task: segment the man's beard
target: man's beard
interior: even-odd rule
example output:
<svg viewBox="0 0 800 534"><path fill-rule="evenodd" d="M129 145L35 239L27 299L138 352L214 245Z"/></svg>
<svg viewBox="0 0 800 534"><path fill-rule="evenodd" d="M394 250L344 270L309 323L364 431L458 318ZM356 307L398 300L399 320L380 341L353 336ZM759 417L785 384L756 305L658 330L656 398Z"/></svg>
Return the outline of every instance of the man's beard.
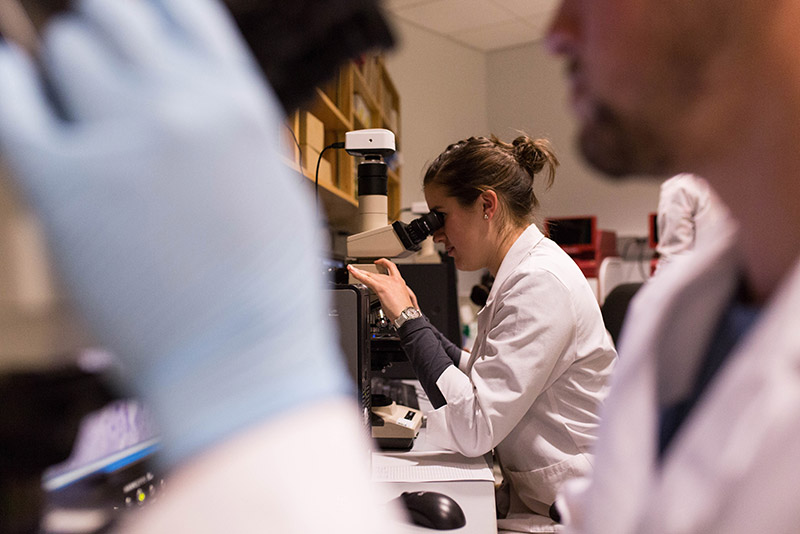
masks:
<svg viewBox="0 0 800 534"><path fill-rule="evenodd" d="M583 124L579 137L579 149L588 163L596 169L614 178L619 178L629 175L665 175L669 173L673 157L670 150L677 147L670 147L643 121L629 120L606 104L599 103L594 106L593 116Z"/></svg>

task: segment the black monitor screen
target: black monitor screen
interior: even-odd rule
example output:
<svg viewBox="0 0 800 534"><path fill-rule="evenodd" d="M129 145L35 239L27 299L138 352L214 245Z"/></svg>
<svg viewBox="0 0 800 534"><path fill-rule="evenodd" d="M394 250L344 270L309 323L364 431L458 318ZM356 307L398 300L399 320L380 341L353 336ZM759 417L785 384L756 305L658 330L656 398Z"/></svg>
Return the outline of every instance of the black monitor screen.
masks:
<svg viewBox="0 0 800 534"><path fill-rule="evenodd" d="M559 245L590 245L593 243L594 231L594 217L587 217L585 218L576 218L548 219L548 225L549 237Z"/></svg>

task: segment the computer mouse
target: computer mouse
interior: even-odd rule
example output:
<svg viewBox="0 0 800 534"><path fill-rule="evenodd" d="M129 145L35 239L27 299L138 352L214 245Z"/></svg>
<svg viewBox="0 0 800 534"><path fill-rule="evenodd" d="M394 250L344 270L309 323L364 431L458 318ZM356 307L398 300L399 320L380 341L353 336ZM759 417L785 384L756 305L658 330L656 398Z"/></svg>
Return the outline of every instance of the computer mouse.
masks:
<svg viewBox="0 0 800 534"><path fill-rule="evenodd" d="M450 497L441 493L430 491L419 491L415 492L404 492L396 500L401 502L409 512L412 523L425 527L438 530L450 530L463 527L466 523L465 515L457 502Z"/></svg>

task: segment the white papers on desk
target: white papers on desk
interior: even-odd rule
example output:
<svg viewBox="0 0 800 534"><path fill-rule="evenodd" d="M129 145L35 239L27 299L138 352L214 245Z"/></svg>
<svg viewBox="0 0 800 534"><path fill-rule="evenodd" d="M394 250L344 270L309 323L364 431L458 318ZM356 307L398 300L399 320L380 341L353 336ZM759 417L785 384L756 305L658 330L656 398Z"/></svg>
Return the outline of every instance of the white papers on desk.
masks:
<svg viewBox="0 0 800 534"><path fill-rule="evenodd" d="M432 451L428 452L390 454L385 452L372 454L372 480L382 482L438 482L468 480L494 481L493 472L483 457L469 458L453 452Z"/></svg>

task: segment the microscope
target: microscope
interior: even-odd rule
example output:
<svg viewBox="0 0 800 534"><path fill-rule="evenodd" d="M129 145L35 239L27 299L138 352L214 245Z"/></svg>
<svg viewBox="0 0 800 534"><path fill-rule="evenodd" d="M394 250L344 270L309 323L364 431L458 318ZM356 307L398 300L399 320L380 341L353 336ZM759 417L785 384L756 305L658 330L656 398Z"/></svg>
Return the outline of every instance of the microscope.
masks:
<svg viewBox="0 0 800 534"><path fill-rule="evenodd" d="M432 211L408 223L398 221L388 224L387 208L388 202L388 185L387 166L384 159L395 152L394 133L384 129L367 129L346 132L345 149L350 155L363 157L357 168L359 205L360 232L347 238L347 256L356 260L358 268L375 271L372 261L379 258L404 258L420 250L422 242L443 225L443 217L439 212Z"/></svg>
<svg viewBox="0 0 800 534"><path fill-rule="evenodd" d="M388 185L387 166L384 159L395 152L395 138L391 131L383 129L368 129L345 132L345 149L348 154L362 158L357 168L358 184L360 231L347 238L347 251L348 261L363 270L378 272L373 262L380 258L404 258L420 250L422 242L440 228L444 222L442 214L432 211L408 223L400 221L388 222ZM422 415L419 410L394 402L386 395L370 394L370 412L371 434L382 448L406 449L411 447L422 423ZM380 307L380 302L375 295L370 294L368 298L367 336L370 354L370 371L380 371L391 362L386 356L390 353L402 352L396 332ZM349 283L354 286L360 283L351 277Z"/></svg>
<svg viewBox="0 0 800 534"><path fill-rule="evenodd" d="M443 225L444 219L441 213L431 211L408 223L396 220L389 225L387 212L388 200L388 185L387 166L384 159L395 152L395 138L391 131L384 129L367 129L346 132L345 149L348 154L363 157L357 168L359 206L360 232L347 237L347 261L362 270L378 272L374 261L380 258L405 258L421 249L421 243ZM397 337L381 309L377 297L371 295L371 301L374 314L370 323L373 327L373 337ZM359 283L351 276L348 283Z"/></svg>

